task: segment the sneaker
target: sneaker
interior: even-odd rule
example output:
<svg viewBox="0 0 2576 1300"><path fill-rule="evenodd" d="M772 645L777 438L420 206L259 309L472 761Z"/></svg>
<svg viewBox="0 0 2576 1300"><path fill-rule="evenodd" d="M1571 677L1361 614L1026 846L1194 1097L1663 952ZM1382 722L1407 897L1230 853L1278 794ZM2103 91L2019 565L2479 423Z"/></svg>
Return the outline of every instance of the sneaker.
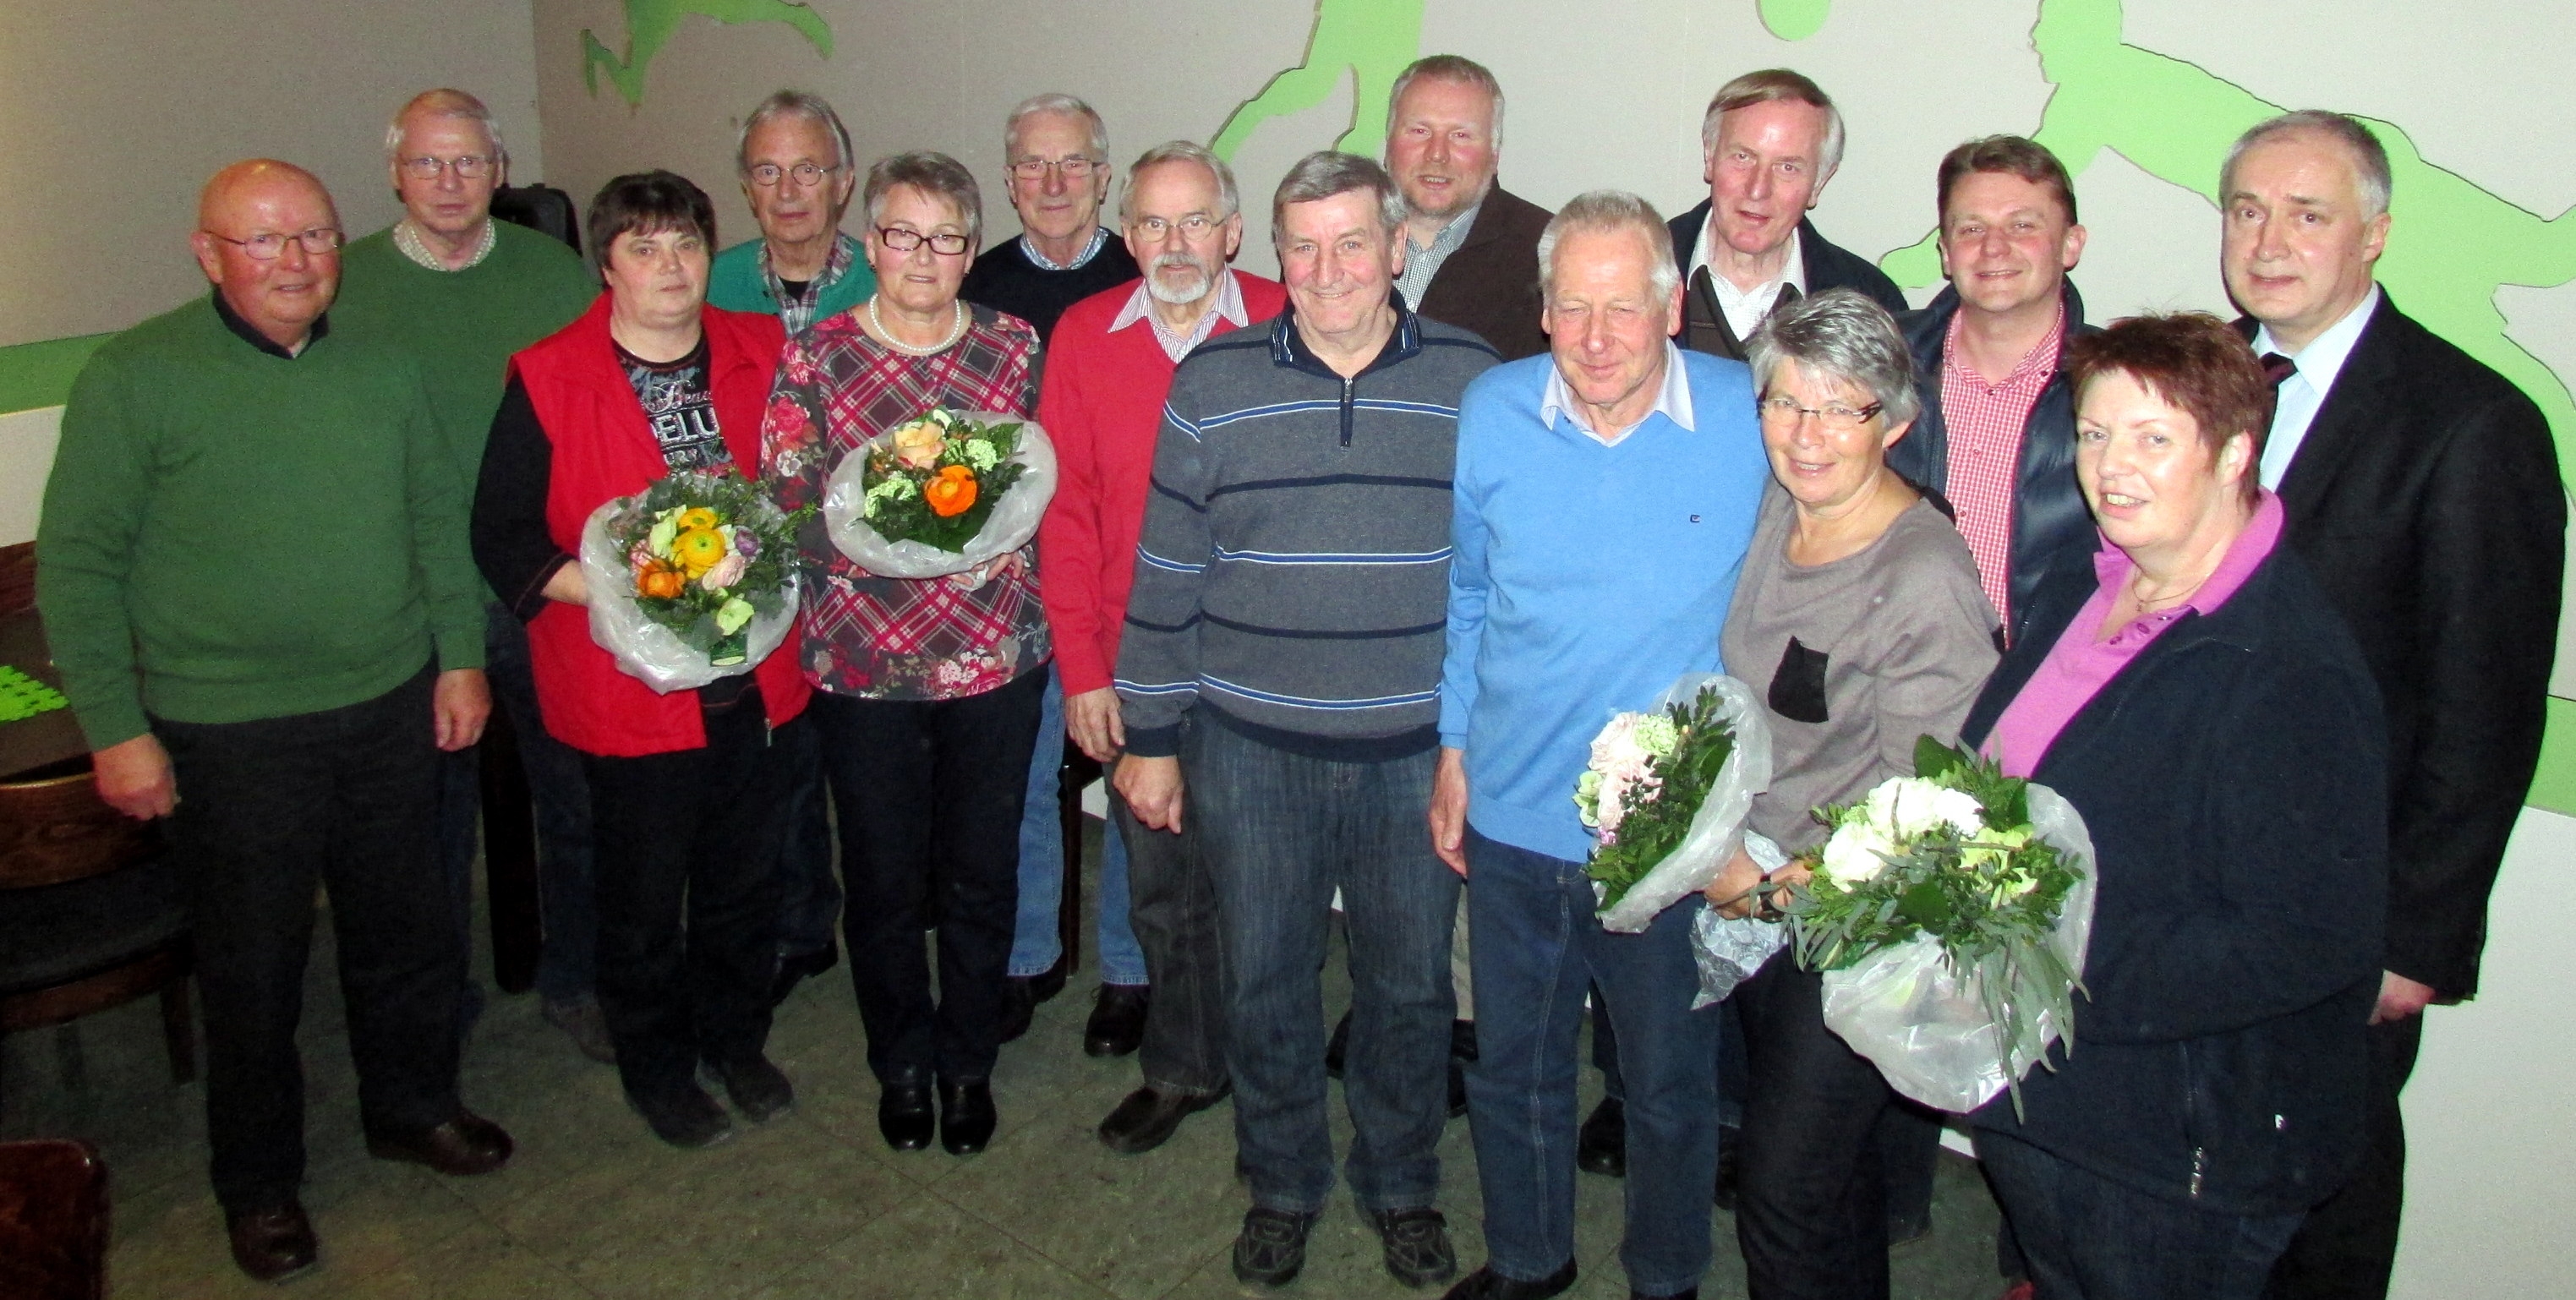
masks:
<svg viewBox="0 0 2576 1300"><path fill-rule="evenodd" d="M546 1000L542 1006L543 1018L567 1035L582 1054L592 1060L604 1064L616 1064L616 1053L599 1004L594 996L568 1000Z"/></svg>
<svg viewBox="0 0 2576 1300"><path fill-rule="evenodd" d="M656 1136L670 1145L685 1149L700 1149L720 1144L734 1137L734 1129L724 1109L693 1081L649 1097L630 1091L626 1094L629 1105L645 1119Z"/></svg>
<svg viewBox="0 0 2576 1300"><path fill-rule="evenodd" d="M1268 1287L1281 1286L1293 1280L1302 1269L1308 1232L1316 1216L1256 1206L1248 1211L1232 1252L1233 1274L1243 1282Z"/></svg>
<svg viewBox="0 0 2576 1300"><path fill-rule="evenodd" d="M731 1063L710 1063L709 1070L721 1084L734 1109L752 1123L763 1123L792 1111L795 1103L794 1089L788 1077L764 1056L756 1054L742 1061Z"/></svg>
<svg viewBox="0 0 2576 1300"><path fill-rule="evenodd" d="M1398 1281L1411 1288L1447 1280L1456 1274L1456 1258L1445 1229L1445 1216L1428 1206L1402 1209L1370 1212L1369 1220L1382 1239L1384 1268Z"/></svg>

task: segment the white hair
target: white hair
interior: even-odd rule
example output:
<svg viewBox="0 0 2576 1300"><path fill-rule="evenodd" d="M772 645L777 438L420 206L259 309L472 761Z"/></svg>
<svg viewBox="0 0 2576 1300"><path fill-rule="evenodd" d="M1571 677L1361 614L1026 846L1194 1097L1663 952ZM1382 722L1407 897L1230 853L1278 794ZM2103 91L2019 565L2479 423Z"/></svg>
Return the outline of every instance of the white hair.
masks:
<svg viewBox="0 0 2576 1300"><path fill-rule="evenodd" d="M1207 148L1187 140L1173 140L1149 149L1128 168L1122 187L1119 207L1120 223L1125 224L1130 211L1133 193L1139 175L1149 167L1171 162L1191 162L1206 168L1217 183L1221 210L1215 216L1221 221L1236 214L1240 209L1239 193L1235 176L1229 165Z"/></svg>
<svg viewBox="0 0 2576 1300"><path fill-rule="evenodd" d="M456 120L468 120L478 123L486 135L493 155L498 161L507 159L507 149L497 122L485 103L469 93L451 88L428 90L406 102L389 123L385 138L385 153L388 161L398 161L404 146L404 119L416 111L424 111L435 117Z"/></svg>
<svg viewBox="0 0 2576 1300"><path fill-rule="evenodd" d="M1681 282L1668 227L1652 204L1632 193L1604 188L1576 196L1549 220L1539 240L1537 250L1543 298L1552 295L1555 268L1553 254L1564 236L1570 233L1595 233L1630 232L1643 239L1650 255L1650 285L1657 302L1667 301Z"/></svg>
<svg viewBox="0 0 2576 1300"><path fill-rule="evenodd" d="M1019 149L1019 137L1024 119L1039 115L1062 115L1080 118L1087 124L1089 132L1088 151L1096 160L1106 161L1109 145L1104 121L1094 109L1078 97L1061 93L1044 93L1025 99L1011 111L1005 123L1004 157L1006 166L1017 160Z"/></svg>
<svg viewBox="0 0 2576 1300"><path fill-rule="evenodd" d="M838 114L822 96L808 92L782 89L765 98L743 122L737 137L737 169L742 176L749 174L748 141L753 131L768 122L783 118L796 118L820 123L826 126L837 151L836 167L847 168L854 165L854 155L850 135Z"/></svg>

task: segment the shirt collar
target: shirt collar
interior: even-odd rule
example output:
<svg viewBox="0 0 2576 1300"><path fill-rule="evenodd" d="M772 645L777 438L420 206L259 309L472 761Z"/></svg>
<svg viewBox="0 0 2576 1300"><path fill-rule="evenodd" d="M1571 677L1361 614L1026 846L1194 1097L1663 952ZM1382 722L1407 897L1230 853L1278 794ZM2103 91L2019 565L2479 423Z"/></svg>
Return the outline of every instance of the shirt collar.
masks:
<svg viewBox="0 0 2576 1300"><path fill-rule="evenodd" d="M392 238L396 248L406 259L425 269L446 274L454 274L474 269L487 259L496 245L498 219L487 213L475 252L462 266L450 267L441 262L421 241L417 227L408 216L396 222L392 229Z"/></svg>
<svg viewBox="0 0 2576 1300"><path fill-rule="evenodd" d="M1239 328L1249 325L1248 312L1236 273L1229 267L1218 278L1214 302L1201 316L1192 333L1184 339L1169 333L1153 310L1153 301L1146 281L1140 280L1123 308L1109 326L1107 332L1114 333L1146 320L1176 361L1199 343L1212 335L1219 319ZM1177 352L1172 351L1176 342L1180 344Z"/></svg>
<svg viewBox="0 0 2576 1300"><path fill-rule="evenodd" d="M1665 367L1654 405L1633 425L1607 437L1591 429L1575 412L1577 404L1561 372L1552 365L1539 410L1541 423L1553 427L1562 418L1570 428L1606 446L1614 446L1659 412L1685 430L1696 431L1695 414L1681 352L1670 340L1665 341Z"/></svg>
<svg viewBox="0 0 2576 1300"><path fill-rule="evenodd" d="M1039 269L1051 271L1065 271L1078 269L1088 264L1104 247L1112 232L1105 227L1095 226L1094 235L1081 252L1068 263L1060 264L1051 261L1039 252L1036 246L1024 233L1018 239L1023 255Z"/></svg>
<svg viewBox="0 0 2576 1300"><path fill-rule="evenodd" d="M327 336L329 329L327 310L313 321L302 349L290 351L263 334L239 315L218 289L211 294L217 316L231 332L263 353L282 359L293 360L311 349L312 345Z"/></svg>
<svg viewBox="0 0 2576 1300"><path fill-rule="evenodd" d="M1778 285L1785 284L1796 288L1802 297L1809 292L1804 270L1803 243L1803 221L1793 229L1788 244L1788 254L1779 280L1749 293L1735 289L1732 282L1714 270L1710 252L1717 240L1714 224L1715 211L1713 205L1694 250L1692 265L1687 270L1686 281L1703 268L1709 269L1715 290L1722 295L1747 298L1766 293L1776 296Z"/></svg>
<svg viewBox="0 0 2576 1300"><path fill-rule="evenodd" d="M856 262L861 251L857 240L845 232L836 232L833 248L820 272L807 283L807 293L818 296L825 289L838 282ZM764 288L774 300L784 301L783 280L774 270L769 243L764 237L759 248L759 267Z"/></svg>
<svg viewBox="0 0 2576 1300"><path fill-rule="evenodd" d="M1294 303L1290 301L1273 320L1271 350L1274 364L1329 376L1341 383L1344 378L1313 354L1296 328ZM1421 349L1420 317L1404 302L1402 294L1390 289L1390 300L1397 317L1392 333L1377 355L1361 373L1367 373L1406 359Z"/></svg>
<svg viewBox="0 0 2576 1300"><path fill-rule="evenodd" d="M2063 354L2067 316L2064 298L2061 293L2055 318L2048 332L2020 360L2009 374L2000 379L1990 379L1971 368L1961 355L1959 343L1964 330L1965 308L1953 312L1946 327L1941 357L1944 371L1954 371L1986 391L2002 389L2032 377L2034 372L2053 375Z"/></svg>
<svg viewBox="0 0 2576 1300"><path fill-rule="evenodd" d="M2368 294L2333 325L2313 339L2300 352L2287 354L2297 367L2294 378L2305 380L2315 392L2322 394L2329 391L2362 334L2382 297L2381 291L2375 282ZM2257 356L2283 352L2267 325L2257 329L2252 345Z"/></svg>

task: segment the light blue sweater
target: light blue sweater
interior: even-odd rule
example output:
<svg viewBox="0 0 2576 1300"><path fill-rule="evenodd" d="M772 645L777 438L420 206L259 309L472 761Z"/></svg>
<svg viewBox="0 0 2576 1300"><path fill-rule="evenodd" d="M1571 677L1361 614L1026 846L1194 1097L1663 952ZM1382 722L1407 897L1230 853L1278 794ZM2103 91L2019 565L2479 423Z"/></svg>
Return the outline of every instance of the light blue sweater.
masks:
<svg viewBox="0 0 2576 1300"><path fill-rule="evenodd" d="M1467 389L1459 419L1447 640L1440 730L1443 744L1465 750L1472 826L1492 839L1566 860L1587 861L1594 845L1571 798L1595 734L1618 711L1643 709L1684 673L1719 671L1723 624L1769 476L1748 369L1734 361L1682 350L1695 429L1657 412L1611 447L1594 440L1568 413L1542 425L1539 410L1554 360L1542 355L1493 368Z"/></svg>

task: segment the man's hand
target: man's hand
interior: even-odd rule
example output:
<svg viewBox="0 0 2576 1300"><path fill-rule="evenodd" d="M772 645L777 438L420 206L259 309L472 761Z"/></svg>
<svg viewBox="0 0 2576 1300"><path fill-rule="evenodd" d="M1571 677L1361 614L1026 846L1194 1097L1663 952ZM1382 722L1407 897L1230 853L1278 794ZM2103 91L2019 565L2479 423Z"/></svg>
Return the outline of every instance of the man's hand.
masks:
<svg viewBox="0 0 2576 1300"><path fill-rule="evenodd" d="M479 740L490 711L490 696L485 675L480 669L459 669L439 672L434 685L433 708L436 744L440 750L453 752L471 746Z"/></svg>
<svg viewBox="0 0 2576 1300"><path fill-rule="evenodd" d="M1178 833L1182 830L1183 780L1177 757L1144 757L1128 754L1118 760L1112 783L1139 823L1148 828Z"/></svg>
<svg viewBox="0 0 2576 1300"><path fill-rule="evenodd" d="M2421 1013L2438 995L2437 989L2393 972L2384 971L2377 1003L2369 1022L2373 1025L2401 1020Z"/></svg>
<svg viewBox="0 0 2576 1300"><path fill-rule="evenodd" d="M1755 904L1754 887L1762 881L1764 874L1761 867L1740 847L1719 874L1703 891L1710 906L1726 918L1739 919L1751 914Z"/></svg>
<svg viewBox="0 0 2576 1300"><path fill-rule="evenodd" d="M102 799L118 812L135 819L148 820L172 814L177 802L175 777L168 755L156 737L148 732L94 752L91 757L96 788Z"/></svg>
<svg viewBox="0 0 2576 1300"><path fill-rule="evenodd" d="M1068 735L1089 757L1104 764L1112 762L1124 746L1123 721L1115 688L1103 687L1066 696L1064 700L1064 719Z"/></svg>
<svg viewBox="0 0 2576 1300"><path fill-rule="evenodd" d="M1435 854L1463 879L1468 875L1468 865L1462 849L1468 802L1468 787L1463 765L1463 750L1445 746L1439 752L1428 809L1429 834Z"/></svg>

